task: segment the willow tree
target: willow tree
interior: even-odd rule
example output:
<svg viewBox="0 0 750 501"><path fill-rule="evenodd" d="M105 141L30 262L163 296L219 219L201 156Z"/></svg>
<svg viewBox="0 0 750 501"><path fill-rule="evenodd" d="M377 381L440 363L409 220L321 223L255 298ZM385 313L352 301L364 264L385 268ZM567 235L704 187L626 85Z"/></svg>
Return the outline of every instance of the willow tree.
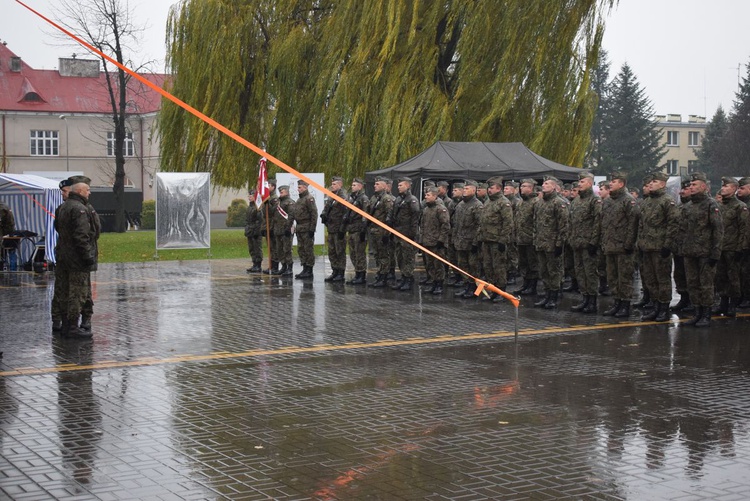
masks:
<svg viewBox="0 0 750 501"><path fill-rule="evenodd" d="M354 2L319 0L185 0L171 12L168 24L168 64L173 75L172 93L302 171L352 176L404 160L437 140L472 141L522 141L538 153L562 163L580 165L584 157L596 103L589 86L603 35L603 16L616 0L446 0L440 3L415 0L365 0ZM162 141L162 169L174 171L210 171L219 186L242 187L255 175L256 156L168 102L164 103L159 124Z"/></svg>

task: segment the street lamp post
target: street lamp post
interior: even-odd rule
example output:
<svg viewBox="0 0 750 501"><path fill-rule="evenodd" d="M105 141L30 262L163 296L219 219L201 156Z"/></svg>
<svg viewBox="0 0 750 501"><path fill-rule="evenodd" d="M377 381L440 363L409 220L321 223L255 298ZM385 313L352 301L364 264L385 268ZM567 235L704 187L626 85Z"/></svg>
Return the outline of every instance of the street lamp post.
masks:
<svg viewBox="0 0 750 501"><path fill-rule="evenodd" d="M69 171L69 138L67 116L65 115L60 115L59 118L65 122L66 138L66 171Z"/></svg>

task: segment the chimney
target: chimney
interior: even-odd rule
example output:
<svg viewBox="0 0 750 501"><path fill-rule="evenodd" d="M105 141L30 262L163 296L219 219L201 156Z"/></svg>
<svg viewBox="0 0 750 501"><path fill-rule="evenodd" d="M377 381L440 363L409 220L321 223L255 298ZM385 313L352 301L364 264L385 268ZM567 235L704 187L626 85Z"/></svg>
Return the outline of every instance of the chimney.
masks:
<svg viewBox="0 0 750 501"><path fill-rule="evenodd" d="M17 56L12 56L10 62L10 68L11 72L20 72L21 70L21 58Z"/></svg>

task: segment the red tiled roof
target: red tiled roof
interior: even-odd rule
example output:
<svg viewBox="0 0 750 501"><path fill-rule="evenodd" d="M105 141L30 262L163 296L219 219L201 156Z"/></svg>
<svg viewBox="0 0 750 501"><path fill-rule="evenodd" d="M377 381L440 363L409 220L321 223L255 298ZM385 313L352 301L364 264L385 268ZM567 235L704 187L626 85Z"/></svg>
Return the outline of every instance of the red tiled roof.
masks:
<svg viewBox="0 0 750 501"><path fill-rule="evenodd" d="M64 113L112 113L104 73L100 73L98 78L93 77L61 76L57 70L35 70L21 60L21 72L11 72L11 58L16 55L3 44L0 44L0 111L22 111ZM146 113L155 112L160 109L161 95L136 80L131 78L129 85L130 89L129 100L134 103L134 107L128 111L134 113ZM164 84L167 74L142 74L146 79L160 87ZM34 99L34 95L28 93L34 93L40 97Z"/></svg>

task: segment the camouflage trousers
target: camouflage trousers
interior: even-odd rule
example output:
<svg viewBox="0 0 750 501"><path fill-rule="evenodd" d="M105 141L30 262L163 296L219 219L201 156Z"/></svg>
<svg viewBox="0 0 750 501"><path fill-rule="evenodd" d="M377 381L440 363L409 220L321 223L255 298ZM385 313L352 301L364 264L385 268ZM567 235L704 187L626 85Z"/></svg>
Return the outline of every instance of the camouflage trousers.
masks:
<svg viewBox="0 0 750 501"><path fill-rule="evenodd" d="M509 271L512 272L517 273L519 269L519 255L518 246L514 243L510 243L507 247L507 266Z"/></svg>
<svg viewBox="0 0 750 501"><path fill-rule="evenodd" d="M722 251L719 262L716 267L715 278L715 288L717 293L721 296L726 297L737 298L741 297L741 264L742 254L734 251Z"/></svg>
<svg viewBox="0 0 750 501"><path fill-rule="evenodd" d="M424 253L425 267L428 278L434 281L443 281L445 278L445 265L440 261L431 255ZM426 248L442 258L445 258L446 248L441 248L439 249L435 246L428 246Z"/></svg>
<svg viewBox="0 0 750 501"><path fill-rule="evenodd" d="M479 263L480 258L478 252L473 252L470 250L462 250L456 249L457 266L475 277L479 277Z"/></svg>
<svg viewBox="0 0 750 501"><path fill-rule="evenodd" d="M580 290L583 295L594 296L598 294L599 279L598 270L598 253L593 256L590 255L587 248L572 249L575 269L574 275L576 278Z"/></svg>
<svg viewBox="0 0 750 501"><path fill-rule="evenodd" d="M640 271L642 280L645 290L648 290L652 300L662 303L669 303L672 298L672 257L662 258L660 251L644 251L641 257Z"/></svg>
<svg viewBox="0 0 750 501"><path fill-rule="evenodd" d="M290 265L293 263L292 252L292 237L283 235L273 235L272 252L274 246L276 248L277 252L275 261L284 264Z"/></svg>
<svg viewBox="0 0 750 501"><path fill-rule="evenodd" d="M608 285L614 298L618 300L627 301L631 301L633 294L633 275L635 268L635 263L633 254L605 254Z"/></svg>
<svg viewBox="0 0 750 501"><path fill-rule="evenodd" d="M337 270L346 270L346 241L345 234L335 233L329 232L327 236L328 255L330 263L332 269Z"/></svg>
<svg viewBox="0 0 750 501"><path fill-rule="evenodd" d="M305 231L296 233L297 239L297 251L301 265L311 267L315 265L314 242L314 233L311 237L309 232Z"/></svg>
<svg viewBox="0 0 750 501"><path fill-rule="evenodd" d="M253 263L257 262L261 262L263 258L262 243L262 237L258 236L250 236L252 237L247 237L248 251L251 257Z"/></svg>
<svg viewBox="0 0 750 501"><path fill-rule="evenodd" d="M484 272L486 280L499 288L504 289L507 284L507 247L501 251L498 246L498 242L483 242L482 249L482 256Z"/></svg>
<svg viewBox="0 0 750 501"><path fill-rule="evenodd" d="M685 274L684 257L682 256L674 256L673 278L675 283L675 287L677 292L682 295L688 292L687 285L687 279Z"/></svg>
<svg viewBox="0 0 750 501"><path fill-rule="evenodd" d="M714 278L716 271L716 267L710 265L707 258L691 257L685 256L684 261L688 290L692 303L697 306L712 307L714 300Z"/></svg>
<svg viewBox="0 0 750 501"><path fill-rule="evenodd" d="M362 233L349 233L349 256L356 272L361 272L366 271L367 267L366 251L367 247L366 235L363 231Z"/></svg>
<svg viewBox="0 0 750 501"><path fill-rule="evenodd" d="M79 272L71 271L59 266L55 270L55 289L53 294L52 315L53 320L61 319L64 315L72 322L77 320L79 315L90 316L93 314L93 305L90 272ZM56 301L54 296L58 296Z"/></svg>
<svg viewBox="0 0 750 501"><path fill-rule="evenodd" d="M538 279L538 261L537 252L533 245L517 245L518 255L518 268L521 275L525 280L534 280Z"/></svg>
<svg viewBox="0 0 750 501"><path fill-rule="evenodd" d="M409 243L403 240L399 239L396 243L395 252L396 261L400 272L403 277L412 278L415 266L415 248Z"/></svg>
<svg viewBox="0 0 750 501"><path fill-rule="evenodd" d="M577 279L576 272L575 263L575 259L573 249L569 244L565 244L563 250L564 275L573 278Z"/></svg>
<svg viewBox="0 0 750 501"><path fill-rule="evenodd" d="M389 245L389 239L388 235L383 236L378 233L371 232L371 241L375 259L378 274L387 274L390 268ZM384 237L387 241L383 241Z"/></svg>
<svg viewBox="0 0 750 501"><path fill-rule="evenodd" d="M555 256L554 252L537 251L537 255L539 274L547 291L559 291L563 280L563 256Z"/></svg>
<svg viewBox="0 0 750 501"><path fill-rule="evenodd" d="M395 269L397 265L396 252L397 241L400 239L394 235L390 234L390 240L388 246L389 270Z"/></svg>

